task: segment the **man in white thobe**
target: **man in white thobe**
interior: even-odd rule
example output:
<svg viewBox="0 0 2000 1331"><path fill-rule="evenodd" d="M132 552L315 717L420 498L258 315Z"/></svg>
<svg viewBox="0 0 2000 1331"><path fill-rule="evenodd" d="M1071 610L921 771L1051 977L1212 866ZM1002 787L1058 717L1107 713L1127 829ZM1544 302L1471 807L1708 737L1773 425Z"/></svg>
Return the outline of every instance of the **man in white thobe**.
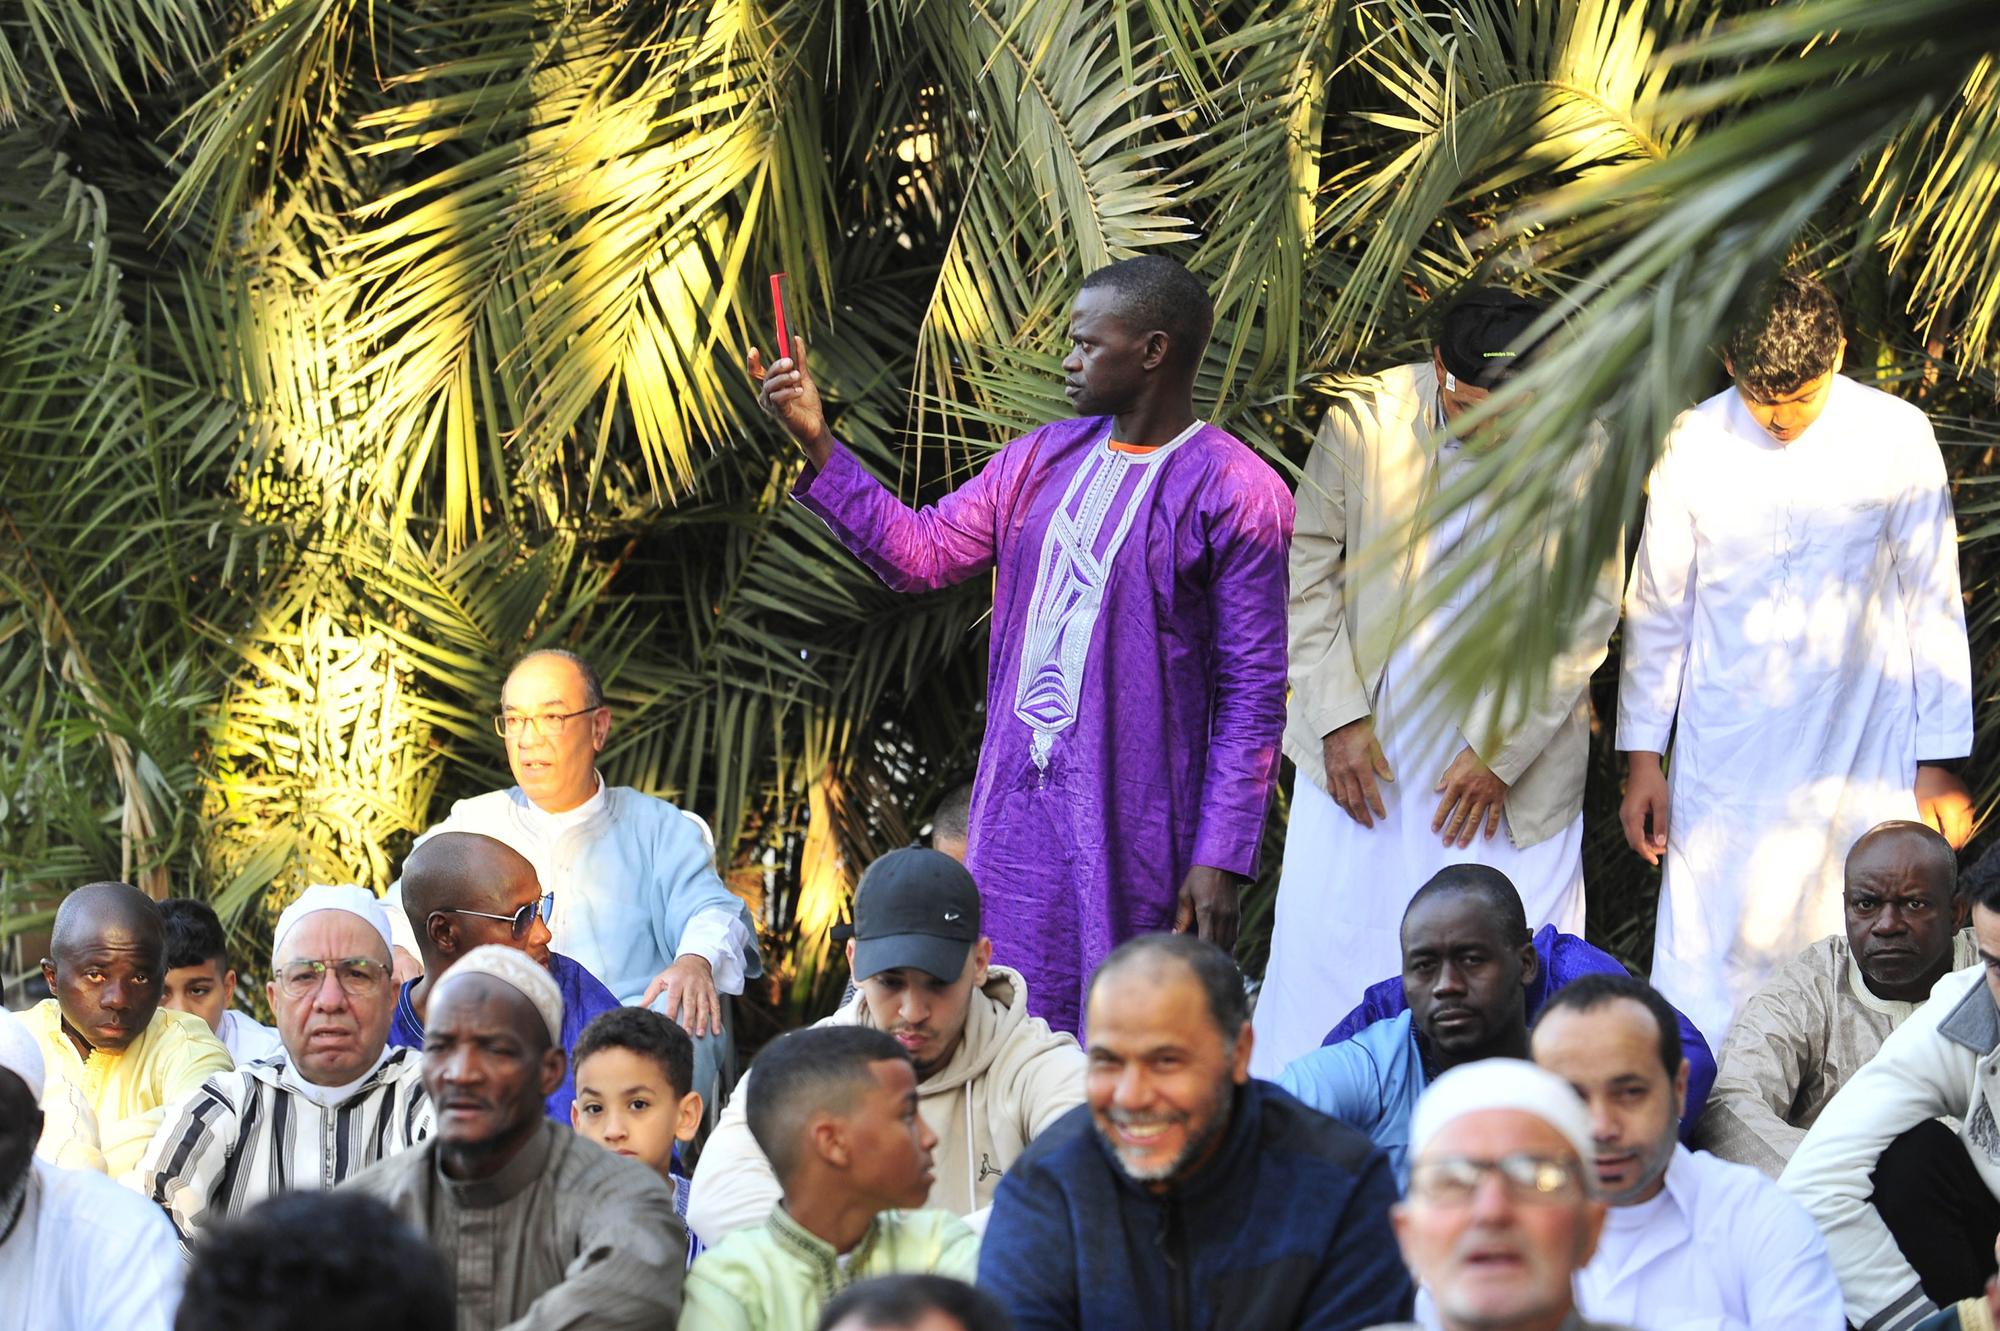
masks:
<svg viewBox="0 0 2000 1331"><path fill-rule="evenodd" d="M548 897L546 919L556 950L580 963L626 1005L656 1006L685 1029L695 1041L695 1085L712 1111L721 1101L720 1069L726 1045L720 997L742 993L745 980L763 969L749 912L717 876L708 829L699 819L662 799L605 783L594 766L613 724L594 669L570 652L543 649L523 657L506 678L496 730L503 736L516 787L457 801L446 820L426 831L417 844L441 832L472 832L500 841L531 862ZM416 973L418 948L396 884L388 894L398 953L398 977Z"/></svg>
<svg viewBox="0 0 2000 1331"><path fill-rule="evenodd" d="M1491 579L1493 563L1467 570L1465 560L1486 539L1482 504L1431 512L1478 461L1452 427L1521 364L1515 348L1542 308L1505 290L1477 289L1458 298L1444 315L1432 360L1385 371L1373 391L1338 402L1327 412L1299 488L1290 564L1290 702L1283 747L1297 768L1270 959L1255 1014L1254 1073L1269 1078L1312 1049L1361 998L1366 985L1401 968L1399 925L1414 892L1447 865L1476 862L1499 869L1519 890L1531 931L1547 923L1578 936L1584 929L1581 817L1590 717L1586 687L1615 622L1622 569L1612 560L1540 694L1526 707L1501 708L1495 689L1457 710L1438 696L1439 667L1448 668L1467 614ZM1451 578L1460 579L1444 603L1417 622L1405 612ZM1536 560L1533 549L1504 557Z"/></svg>
<svg viewBox="0 0 2000 1331"><path fill-rule="evenodd" d="M1775 285L1772 307L1733 336L1725 359L1736 384L1678 418L1651 481L1647 516L1626 604L1617 745L1630 756L1622 819L1628 843L1651 863L1665 863L1651 979L1720 1049L1735 1011L1785 959L1841 926L1842 863L1850 845L1872 825L1894 819L1921 819L1961 846L1971 831L1966 787L1943 765L1970 752L1972 733L1969 659L1947 475L1929 423L1917 407L1838 375L1845 346L1837 306L1816 280L1788 274ZM1660 761L1674 733L1671 785Z"/></svg>
<svg viewBox="0 0 2000 1331"><path fill-rule="evenodd" d="M1803 1207L1756 1170L1685 1148L1677 1139L1689 1068L1680 1050L1676 1014L1657 991L1627 975L1590 975L1556 992L1538 1017L1530 1042L1534 1062L1572 1085L1587 1107L1599 1195L1610 1206L1595 1254L1576 1278L1577 1303L1584 1316L1659 1331L1846 1331L1843 1303L1824 1240Z"/></svg>

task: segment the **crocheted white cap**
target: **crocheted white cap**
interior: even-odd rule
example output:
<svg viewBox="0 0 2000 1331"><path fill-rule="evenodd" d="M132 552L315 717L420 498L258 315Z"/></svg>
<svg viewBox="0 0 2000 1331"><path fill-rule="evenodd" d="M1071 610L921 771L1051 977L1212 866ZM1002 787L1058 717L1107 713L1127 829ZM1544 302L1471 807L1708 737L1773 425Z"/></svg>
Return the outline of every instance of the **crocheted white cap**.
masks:
<svg viewBox="0 0 2000 1331"><path fill-rule="evenodd" d="M534 1006L546 1025L551 1043L560 1048L564 1006L560 989L544 967L535 961L524 951L502 945L489 944L475 948L458 959L435 984L429 1000L433 1006L448 987L468 976L484 975L497 980L517 990Z"/></svg>
<svg viewBox="0 0 2000 1331"><path fill-rule="evenodd" d="M1516 1059L1492 1058L1446 1070L1425 1090L1411 1118L1408 1159L1416 1163L1432 1138L1457 1119L1484 1110L1518 1110L1538 1117L1562 1134L1576 1150L1579 1160L1588 1166L1595 1154L1590 1116L1581 1099L1567 1082L1535 1064Z"/></svg>
<svg viewBox="0 0 2000 1331"><path fill-rule="evenodd" d="M41 1099L45 1081L45 1065L36 1038L26 1023L10 1011L0 1008L0 1067L20 1077L36 1101Z"/></svg>
<svg viewBox="0 0 2000 1331"><path fill-rule="evenodd" d="M373 892L354 884L334 885L316 884L310 886L281 913L274 933L273 960L274 966L282 955L282 949L288 935L308 915L327 910L339 910L358 916L381 936L386 948L393 948L393 936L387 912Z"/></svg>

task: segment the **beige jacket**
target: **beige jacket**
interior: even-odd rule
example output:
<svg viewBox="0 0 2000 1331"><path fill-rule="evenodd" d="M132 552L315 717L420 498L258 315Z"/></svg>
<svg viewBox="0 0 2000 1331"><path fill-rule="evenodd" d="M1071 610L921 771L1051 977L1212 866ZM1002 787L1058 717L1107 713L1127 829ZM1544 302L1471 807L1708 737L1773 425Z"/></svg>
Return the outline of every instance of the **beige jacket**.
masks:
<svg viewBox="0 0 2000 1331"><path fill-rule="evenodd" d="M1414 627L1422 587L1413 584L1416 520L1436 494L1434 425L1439 409L1435 372L1428 362L1392 368L1377 377L1374 390L1342 399L1327 411L1296 494L1297 516L1290 557L1289 660L1291 691L1283 751L1314 784L1326 786L1322 739L1340 726L1372 714L1386 665L1401 635ZM1563 830L1581 810L1591 714L1587 686L1617 621L1623 574L1622 542L1599 576L1566 650L1551 666L1540 694L1524 701L1488 687L1466 707L1459 726L1481 758L1510 788L1506 802L1508 833L1517 846L1533 845ZM1509 556L1549 562L1553 539L1545 534L1514 543ZM1588 482L1588 469L1578 468L1577 493Z"/></svg>
<svg viewBox="0 0 2000 1331"><path fill-rule="evenodd" d="M964 1037L947 1065L919 1085L920 1113L940 1138L934 1152L935 1180L926 1206L969 1217L991 1205L1000 1178L1033 1139L1084 1098L1084 1055L1074 1036L1054 1030L1027 1012L1025 980L1012 969L993 965L983 988L972 996ZM689 1228L711 1249L731 1232L764 1223L783 1192L748 1128L745 1093L751 1073L746 1071L703 1150L694 1175L687 1216ZM873 1025L864 997L860 995L818 1025Z"/></svg>

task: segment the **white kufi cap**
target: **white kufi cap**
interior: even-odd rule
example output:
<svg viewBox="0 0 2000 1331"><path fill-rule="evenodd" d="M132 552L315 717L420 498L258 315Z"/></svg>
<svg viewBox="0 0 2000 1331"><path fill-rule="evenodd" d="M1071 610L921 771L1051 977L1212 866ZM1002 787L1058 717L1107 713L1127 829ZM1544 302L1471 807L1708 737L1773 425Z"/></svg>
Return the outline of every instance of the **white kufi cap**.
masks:
<svg viewBox="0 0 2000 1331"><path fill-rule="evenodd" d="M1420 1099L1410 1121L1409 1160L1416 1162L1432 1138L1454 1121L1470 1113L1488 1110L1515 1110L1534 1115L1561 1133L1573 1146L1581 1162L1588 1166L1595 1154L1590 1116L1584 1104L1567 1082L1535 1064L1519 1059L1491 1058L1449 1069L1430 1084Z"/></svg>
<svg viewBox="0 0 2000 1331"><path fill-rule="evenodd" d="M0 1067L20 1077L36 1101L41 1101L45 1080L44 1060L36 1039L28 1024L10 1011L0 1008Z"/></svg>
<svg viewBox="0 0 2000 1331"><path fill-rule="evenodd" d="M335 885L317 884L309 887L281 912L274 934L273 959L274 965L282 955L282 949L288 935L307 915L328 910L344 911L359 917L381 936L386 948L393 948L393 936L387 912L373 892L354 884Z"/></svg>
<svg viewBox="0 0 2000 1331"><path fill-rule="evenodd" d="M435 983L429 1001L433 1007L447 987L466 977L481 975L497 980L513 988L529 1001L543 1019L552 1045L562 1048L563 999L559 988L546 969L524 951L503 945L490 944L474 948L456 961Z"/></svg>

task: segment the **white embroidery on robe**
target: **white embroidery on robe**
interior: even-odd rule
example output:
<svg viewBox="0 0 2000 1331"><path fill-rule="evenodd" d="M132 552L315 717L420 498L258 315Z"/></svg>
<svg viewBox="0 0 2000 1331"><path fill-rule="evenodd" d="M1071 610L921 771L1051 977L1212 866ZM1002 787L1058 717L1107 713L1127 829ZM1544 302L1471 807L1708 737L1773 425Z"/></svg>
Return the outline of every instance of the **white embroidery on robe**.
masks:
<svg viewBox="0 0 2000 1331"><path fill-rule="evenodd" d="M1046 770L1055 737L1077 721L1081 687L1112 566L1168 455L1206 424L1198 419L1171 442L1145 453L1128 453L1094 445L1074 474L1046 529L1020 657L1015 714L1032 732L1030 753L1039 770Z"/></svg>

